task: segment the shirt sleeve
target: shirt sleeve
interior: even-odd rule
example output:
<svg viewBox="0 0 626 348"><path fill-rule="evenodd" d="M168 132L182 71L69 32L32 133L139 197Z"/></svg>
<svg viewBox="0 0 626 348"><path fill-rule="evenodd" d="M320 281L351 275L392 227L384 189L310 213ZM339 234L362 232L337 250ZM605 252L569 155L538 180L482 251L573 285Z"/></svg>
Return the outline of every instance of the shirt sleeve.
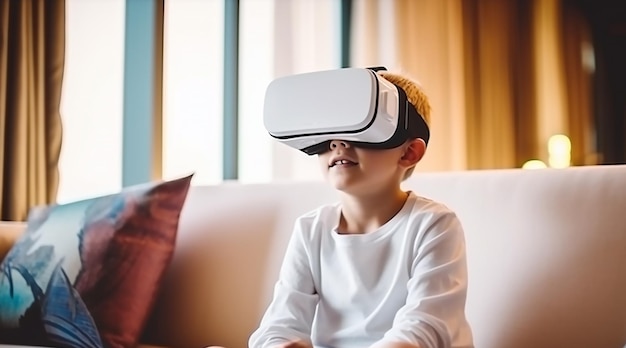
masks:
<svg viewBox="0 0 626 348"><path fill-rule="evenodd" d="M392 327L375 347L385 342L405 342L415 344L422 348L436 348L464 346L470 334L465 315L465 308L467 288L467 274L464 232L458 219L453 212L447 212L438 216L427 228L422 238L417 238L415 255L411 265L411 275L407 285L408 293L405 305L396 314Z"/></svg>
<svg viewBox="0 0 626 348"><path fill-rule="evenodd" d="M299 340L310 342L311 338L311 328L318 300L318 296L316 292L311 271L309 256L310 252L305 246L301 224L297 222L287 247L277 282L275 283L273 297L258 327L249 338L249 348L271 348L288 341Z"/></svg>

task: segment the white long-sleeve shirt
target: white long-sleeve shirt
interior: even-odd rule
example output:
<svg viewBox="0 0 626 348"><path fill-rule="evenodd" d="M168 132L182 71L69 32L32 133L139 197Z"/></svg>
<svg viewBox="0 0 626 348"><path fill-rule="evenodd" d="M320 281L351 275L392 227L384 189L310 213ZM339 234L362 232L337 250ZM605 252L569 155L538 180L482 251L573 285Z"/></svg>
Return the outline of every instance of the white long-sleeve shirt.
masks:
<svg viewBox="0 0 626 348"><path fill-rule="evenodd" d="M288 341L299 339L312 342L315 348L366 348L381 340L410 342L424 348L473 347L472 333L465 316L467 281L465 244L463 229L455 214L444 205L418 196L411 191L408 198L398 213L376 231L364 234L341 234L336 231L341 212L340 204L325 205L298 218L283 261L272 299L257 329L249 339L249 348L271 348Z"/></svg>

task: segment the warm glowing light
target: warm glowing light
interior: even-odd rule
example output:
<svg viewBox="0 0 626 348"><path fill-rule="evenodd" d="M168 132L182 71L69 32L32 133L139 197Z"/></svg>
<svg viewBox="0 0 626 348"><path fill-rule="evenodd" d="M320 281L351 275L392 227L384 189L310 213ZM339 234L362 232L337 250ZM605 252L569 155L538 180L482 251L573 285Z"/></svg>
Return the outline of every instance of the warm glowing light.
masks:
<svg viewBox="0 0 626 348"><path fill-rule="evenodd" d="M553 168L565 168L570 166L571 158L571 142L569 138L565 135L561 134L557 134L550 137L548 143L549 165Z"/></svg>
<svg viewBox="0 0 626 348"><path fill-rule="evenodd" d="M526 162L525 162L523 166L521 167L524 169L540 169L547 168L547 166L543 161L539 160L530 160Z"/></svg>

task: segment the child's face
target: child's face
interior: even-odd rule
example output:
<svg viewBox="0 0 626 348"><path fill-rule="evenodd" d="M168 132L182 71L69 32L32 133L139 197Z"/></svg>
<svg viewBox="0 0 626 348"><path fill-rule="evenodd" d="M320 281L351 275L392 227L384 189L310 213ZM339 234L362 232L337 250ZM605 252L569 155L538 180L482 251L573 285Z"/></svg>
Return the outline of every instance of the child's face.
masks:
<svg viewBox="0 0 626 348"><path fill-rule="evenodd" d="M319 155L320 166L325 179L337 189L355 195L362 195L386 189L395 189L400 184L402 176L406 168L400 164L406 147L402 146L391 149L369 149L352 146L349 142L336 140L330 142L330 150Z"/></svg>

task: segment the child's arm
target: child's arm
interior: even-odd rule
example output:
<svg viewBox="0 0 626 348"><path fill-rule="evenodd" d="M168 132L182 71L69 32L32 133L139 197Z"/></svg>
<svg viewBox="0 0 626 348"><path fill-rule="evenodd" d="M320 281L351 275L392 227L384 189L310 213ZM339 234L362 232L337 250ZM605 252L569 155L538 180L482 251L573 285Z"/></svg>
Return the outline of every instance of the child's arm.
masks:
<svg viewBox="0 0 626 348"><path fill-rule="evenodd" d="M249 348L275 348L291 342L310 342L311 328L318 299L315 289L308 256L309 251L305 244L302 228L297 223L287 247L277 282L275 284L273 297L261 321L259 326L249 339Z"/></svg>
<svg viewBox="0 0 626 348"><path fill-rule="evenodd" d="M451 212L446 212L439 215L427 229L424 235L417 243L415 257L412 261L412 273L407 285L408 291L406 303L396 314L392 327L385 335L383 339L371 348L413 347L426 348L461 347L472 347L471 333L465 317L465 309L467 286L467 276L465 242L463 229L455 214Z"/></svg>

